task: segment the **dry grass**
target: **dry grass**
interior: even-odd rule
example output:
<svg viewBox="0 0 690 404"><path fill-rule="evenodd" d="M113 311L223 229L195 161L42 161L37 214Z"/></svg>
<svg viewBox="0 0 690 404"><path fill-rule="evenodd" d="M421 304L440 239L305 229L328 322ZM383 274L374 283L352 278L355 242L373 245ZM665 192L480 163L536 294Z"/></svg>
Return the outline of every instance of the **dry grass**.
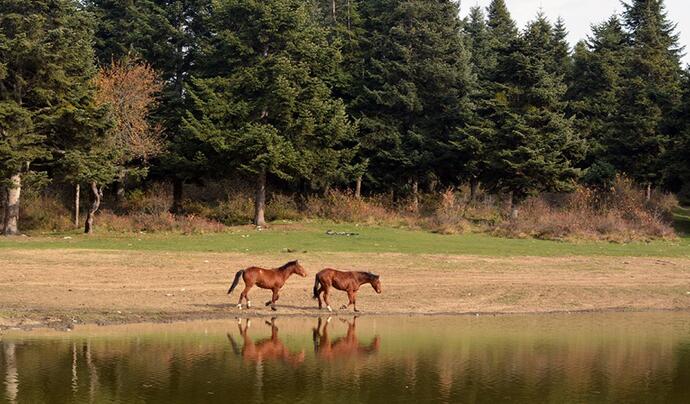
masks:
<svg viewBox="0 0 690 404"><path fill-rule="evenodd" d="M561 240L579 239L594 240L604 240L616 242L642 241L656 239L670 240L676 238L672 225L672 210L677 204L676 198L666 194L654 194L651 200L647 202L643 191L636 188L628 179L618 178L613 188L604 192L597 192L580 186L574 193L564 195L533 197L521 204L520 215L517 220L506 220L493 229L493 233L500 236L521 237L533 237L542 239Z"/></svg>
<svg viewBox="0 0 690 404"><path fill-rule="evenodd" d="M520 217L516 220L509 219L504 203L496 196L480 192L473 200L469 200L469 190L465 188L449 188L436 194L421 194L418 209L412 209L411 201L393 202L389 194L357 198L350 192L334 190L323 196L310 196L304 197L274 193L269 195L266 210L266 218L270 221L298 221L306 218L328 220L341 223L357 223L427 230L442 234L459 234L469 232L484 232L503 237L561 240L601 240L620 242L675 239L672 212L678 201L669 194L655 193L648 203L643 192L627 179L619 178L612 189L603 191L580 187L571 194L545 194L527 199L520 206ZM116 206L107 203L97 219L96 226L109 231L124 232L140 231L159 232L205 233L223 231L226 226L247 224L252 222L254 206L251 190L235 182L222 182L188 186L183 206L186 215L175 216L168 214L172 201L171 187L167 184L154 184L145 190L135 190L128 193L126 200ZM59 199L42 196L23 201L22 217L24 230L63 231L71 229L71 213Z"/></svg>

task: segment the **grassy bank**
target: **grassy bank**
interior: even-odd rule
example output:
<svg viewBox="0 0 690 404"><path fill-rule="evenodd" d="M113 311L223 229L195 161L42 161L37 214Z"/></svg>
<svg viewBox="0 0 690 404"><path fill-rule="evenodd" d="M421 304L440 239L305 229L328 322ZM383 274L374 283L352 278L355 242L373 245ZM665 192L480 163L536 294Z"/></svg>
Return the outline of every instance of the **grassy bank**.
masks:
<svg viewBox="0 0 690 404"><path fill-rule="evenodd" d="M690 237L682 237L677 241L636 242L624 244L604 242L564 242L530 239L514 239L494 237L481 234L441 235L423 231L374 226L363 226L317 222L297 224L273 224L270 228L259 231L249 226L231 227L226 232L197 235L186 235L170 233L139 234L126 234L110 233L86 236L76 232L45 236L0 238L0 254L3 249L76 249L154 251L225 252L272 254L284 252L306 253L313 252L388 253L469 255L488 256L626 256L653 257L690 257ZM356 233L356 235L328 235L329 230L334 232ZM687 211L678 211L680 223Z"/></svg>

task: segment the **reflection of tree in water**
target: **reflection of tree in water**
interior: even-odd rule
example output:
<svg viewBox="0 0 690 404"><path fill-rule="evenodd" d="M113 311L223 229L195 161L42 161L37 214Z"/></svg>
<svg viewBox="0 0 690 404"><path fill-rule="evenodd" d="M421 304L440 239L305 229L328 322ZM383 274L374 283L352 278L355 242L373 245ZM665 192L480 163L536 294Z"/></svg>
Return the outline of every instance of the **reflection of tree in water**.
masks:
<svg viewBox="0 0 690 404"><path fill-rule="evenodd" d="M256 323L255 327L231 324L231 335L226 337L227 325L210 334L184 333L77 339L58 338L16 344L8 340L0 341L0 402L136 402L144 394L149 402L182 403L200 401L211 391L216 402L222 397L245 403L287 400L324 402L336 392L337 397L351 397L353 402L404 401L434 402L503 401L510 396L514 401L655 402L690 402L690 344L685 330L661 329L654 333L627 334L623 332L560 332L556 334L524 332L497 333L492 329L455 330L430 328L422 331L405 326L385 328L381 336L386 342L386 350L381 349L381 338L358 338L370 325L368 318L341 320L334 317L330 323L323 319L298 320L299 329L286 320ZM315 354L305 358L304 350L312 347Z"/></svg>
<svg viewBox="0 0 690 404"><path fill-rule="evenodd" d="M380 337L376 336L370 344L366 345L360 344L356 334L356 321L357 317L354 317L351 322L341 319L341 321L347 324L347 331L346 335L331 341L329 334L328 328L331 321L331 316L324 323L322 318L318 318L317 326L313 329L313 341L315 351L318 357L326 360L330 360L342 357L353 358L357 356L366 356L371 355L379 351L380 347Z"/></svg>
<svg viewBox="0 0 690 404"><path fill-rule="evenodd" d="M19 387L18 382L18 374L16 356L16 347L14 343L10 342L5 345L4 353L5 355L5 362L6 372L5 376L6 396L8 401L13 404L17 402L17 396Z"/></svg>

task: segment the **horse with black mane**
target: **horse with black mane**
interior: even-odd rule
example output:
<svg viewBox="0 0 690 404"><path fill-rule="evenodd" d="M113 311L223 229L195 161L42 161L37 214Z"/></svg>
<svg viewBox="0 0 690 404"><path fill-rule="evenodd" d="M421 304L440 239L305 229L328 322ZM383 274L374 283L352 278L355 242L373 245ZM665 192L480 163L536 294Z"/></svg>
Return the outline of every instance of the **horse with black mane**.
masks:
<svg viewBox="0 0 690 404"><path fill-rule="evenodd" d="M357 313L356 302L356 294L360 287L365 284L371 284L374 290L379 294L383 291L381 289L380 276L369 272L365 272L353 271L349 272L326 268L316 274L313 290L313 298L318 299L319 309L322 309L322 305L321 294L323 294L323 300L326 304L329 311L333 311L329 302L329 289L332 287L339 290L348 292L349 304L341 306L341 309L347 309L351 304Z"/></svg>
<svg viewBox="0 0 690 404"><path fill-rule="evenodd" d="M248 297L249 290L255 285L260 288L272 290L272 299L264 304L271 307L272 310L276 310L275 303L279 297L279 292L289 277L293 274L297 274L303 277L307 276L306 272L297 260L289 262L278 268L272 269L267 269L256 267L251 267L238 271L235 276L232 284L227 293L231 294L238 284L241 276L244 281L245 287L241 293L237 305L238 309L242 309L242 300L245 299L247 308L251 308L251 303Z"/></svg>

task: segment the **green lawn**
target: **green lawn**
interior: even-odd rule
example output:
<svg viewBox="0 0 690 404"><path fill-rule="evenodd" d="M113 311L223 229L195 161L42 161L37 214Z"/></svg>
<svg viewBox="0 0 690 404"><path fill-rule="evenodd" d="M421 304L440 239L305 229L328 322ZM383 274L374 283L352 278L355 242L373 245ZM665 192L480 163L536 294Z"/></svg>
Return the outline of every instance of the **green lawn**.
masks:
<svg viewBox="0 0 690 404"><path fill-rule="evenodd" d="M427 232L380 227L317 223L319 224L287 225L273 224L270 229L259 231L246 227L236 227L225 233L200 235L160 234L105 234L86 236L79 234L9 238L0 238L0 257L3 248L40 249L72 248L89 249L173 251L247 252L252 253L280 253L289 249L298 252L388 252L418 254L462 254L492 256L562 256L567 255L590 256L598 255L613 256L645 256L690 257L690 238L686 236L675 242L663 242L619 244L600 242L586 242L572 243L526 239L505 239L476 234L458 235L440 235ZM357 236L335 236L325 234L330 229L337 231L357 232Z"/></svg>

